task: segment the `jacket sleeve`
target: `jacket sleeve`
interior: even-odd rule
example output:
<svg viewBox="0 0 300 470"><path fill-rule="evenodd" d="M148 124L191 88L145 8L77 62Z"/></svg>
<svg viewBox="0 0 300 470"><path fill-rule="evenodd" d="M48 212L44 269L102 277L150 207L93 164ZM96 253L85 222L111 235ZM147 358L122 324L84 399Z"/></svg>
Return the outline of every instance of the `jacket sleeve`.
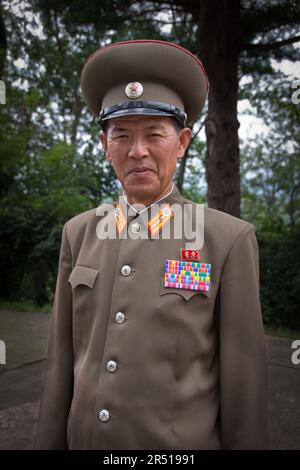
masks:
<svg viewBox="0 0 300 470"><path fill-rule="evenodd" d="M247 224L237 237L227 257L223 270L221 281L220 304L220 383L221 405L221 431L222 445L224 449L267 449L267 371L264 334L259 295L259 253L254 228L251 224Z"/></svg>
<svg viewBox="0 0 300 470"><path fill-rule="evenodd" d="M73 353L72 330L72 297L71 286L67 283L72 269L72 261L71 252L67 237L67 223L63 229L58 271L51 322L49 343L44 375L44 380L39 415L37 430L35 440L35 449L67 449L67 421L73 394Z"/></svg>

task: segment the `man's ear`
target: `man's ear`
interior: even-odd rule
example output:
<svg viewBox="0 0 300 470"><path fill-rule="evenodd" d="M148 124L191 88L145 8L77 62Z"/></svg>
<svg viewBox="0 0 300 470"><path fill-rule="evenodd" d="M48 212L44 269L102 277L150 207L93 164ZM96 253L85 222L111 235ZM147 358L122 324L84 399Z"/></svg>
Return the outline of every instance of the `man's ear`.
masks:
<svg viewBox="0 0 300 470"><path fill-rule="evenodd" d="M105 134L102 130L99 135L99 139L102 145L107 160L111 160L110 159L108 155L107 148L107 134Z"/></svg>
<svg viewBox="0 0 300 470"><path fill-rule="evenodd" d="M189 146L192 136L192 132L190 128L186 127L186 128L181 129L179 135L179 141L177 155L177 159L179 159L183 157L188 146Z"/></svg>

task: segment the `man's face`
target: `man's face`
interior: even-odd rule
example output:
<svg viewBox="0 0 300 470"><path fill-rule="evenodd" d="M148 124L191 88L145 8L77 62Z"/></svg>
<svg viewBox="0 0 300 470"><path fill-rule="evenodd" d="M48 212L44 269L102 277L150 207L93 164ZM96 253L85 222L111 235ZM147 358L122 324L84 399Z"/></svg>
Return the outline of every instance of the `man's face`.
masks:
<svg viewBox="0 0 300 470"><path fill-rule="evenodd" d="M191 132L190 128L176 129L170 117L129 116L109 119L107 133L99 135L106 154L106 158L111 162L116 174L122 185L130 203L138 202L145 203L158 198L171 188L173 175L176 169L176 161L183 156L191 138Z"/></svg>

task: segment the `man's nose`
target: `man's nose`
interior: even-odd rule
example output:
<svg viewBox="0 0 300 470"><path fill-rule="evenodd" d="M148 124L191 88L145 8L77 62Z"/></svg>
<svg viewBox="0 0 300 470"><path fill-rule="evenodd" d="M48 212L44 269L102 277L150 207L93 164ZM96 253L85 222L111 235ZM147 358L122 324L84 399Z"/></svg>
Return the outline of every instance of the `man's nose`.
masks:
<svg viewBox="0 0 300 470"><path fill-rule="evenodd" d="M145 142L143 138L137 137L132 139L130 147L128 154L128 157L135 158L142 158L148 155L148 150Z"/></svg>

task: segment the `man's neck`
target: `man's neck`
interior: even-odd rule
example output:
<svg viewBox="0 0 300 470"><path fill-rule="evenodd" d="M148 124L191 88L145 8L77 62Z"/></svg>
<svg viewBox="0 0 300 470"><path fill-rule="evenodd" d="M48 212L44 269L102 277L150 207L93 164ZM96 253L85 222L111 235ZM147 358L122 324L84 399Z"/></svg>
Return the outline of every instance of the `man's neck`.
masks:
<svg viewBox="0 0 300 470"><path fill-rule="evenodd" d="M123 190L123 195L129 204L132 206L132 205L136 206L136 209L139 210L138 206L140 205L146 207L146 208L155 203L160 201L164 198L170 193L171 193L174 187L174 183L172 182L171 182L167 189L161 193L158 197L149 199L142 200L134 198L130 196L127 196L125 192Z"/></svg>

